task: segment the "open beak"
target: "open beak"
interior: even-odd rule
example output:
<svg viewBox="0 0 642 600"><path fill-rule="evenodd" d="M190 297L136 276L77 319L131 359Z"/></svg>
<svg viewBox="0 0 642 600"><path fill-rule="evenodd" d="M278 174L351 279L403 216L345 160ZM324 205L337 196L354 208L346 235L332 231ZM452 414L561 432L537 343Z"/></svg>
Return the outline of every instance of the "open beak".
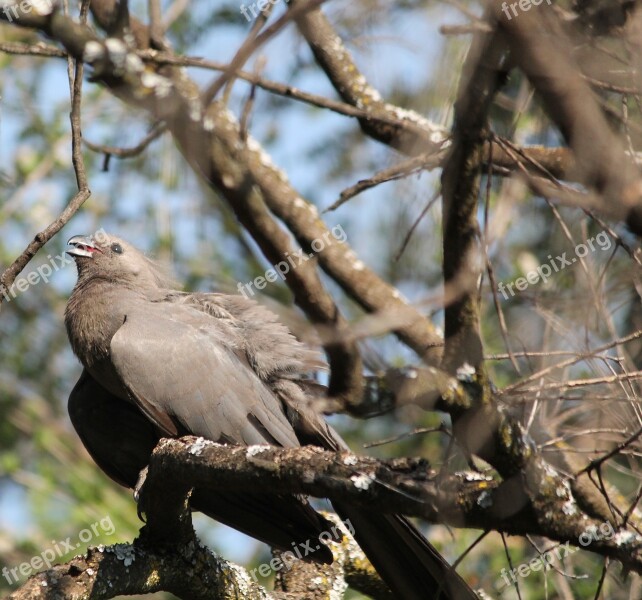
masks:
<svg viewBox="0 0 642 600"><path fill-rule="evenodd" d="M77 235L69 239L67 244L74 247L66 251L66 253L75 257L86 257L93 258L93 253L102 251L96 246L94 241L88 236Z"/></svg>

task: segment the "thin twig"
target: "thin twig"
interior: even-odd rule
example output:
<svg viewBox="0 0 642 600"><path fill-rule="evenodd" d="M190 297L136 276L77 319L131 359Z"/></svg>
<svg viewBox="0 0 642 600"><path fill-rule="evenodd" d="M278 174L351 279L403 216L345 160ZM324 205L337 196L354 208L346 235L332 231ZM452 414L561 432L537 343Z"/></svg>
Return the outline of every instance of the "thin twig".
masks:
<svg viewBox="0 0 642 600"><path fill-rule="evenodd" d="M605 557L601 575L598 584L594 598L597 600L600 596L607 572L610 561L608 557Z"/></svg>
<svg viewBox="0 0 642 600"><path fill-rule="evenodd" d="M254 37L249 37L238 51L229 65L216 81L205 90L202 97L203 103L208 104L214 99L220 90L227 82L247 61L252 54L275 35L285 26L293 20L308 12L316 9L327 0L309 0L307 3L295 6L270 26L266 28L259 34Z"/></svg>
<svg viewBox="0 0 642 600"><path fill-rule="evenodd" d="M82 94L83 68L83 63L69 57L68 70L71 99L70 119L72 140L72 162L77 183L78 191L73 197L59 216L43 230L38 233L25 249L3 273L0 277L0 305L7 297L7 293L18 275L49 240L59 232L89 197L91 193L89 189L82 153L81 118L80 114ZM89 0L83 0L81 7L81 22L86 22Z"/></svg>
<svg viewBox="0 0 642 600"><path fill-rule="evenodd" d="M539 391L550 390L565 388L572 388L615 383L621 381L633 380L642 378L642 371L638 370L633 372L600 377L549 383L534 387L524 388L519 388L519 394L526 394ZM506 391L506 387L501 391L503 395ZM520 385L524 383L520 382Z"/></svg>
<svg viewBox="0 0 642 600"><path fill-rule="evenodd" d="M239 124L240 130L240 136L243 141L247 141L248 128L248 124L251 112L253 108L256 95L256 84L252 84L251 88L244 106ZM266 61L263 60L259 59L255 66L255 71L258 76Z"/></svg>
<svg viewBox="0 0 642 600"><path fill-rule="evenodd" d="M500 534L504 548L505 554L510 567L511 573L515 572L509 550L506 541L504 533L500 533ZM514 586L519 600L522 600L518 581L514 578Z"/></svg>
<svg viewBox="0 0 642 600"><path fill-rule="evenodd" d="M241 60L241 56L247 52L250 51L263 27L269 18L273 8L273 3L268 3L266 7L262 10L252 26L248 35L241 46L236 52L230 64L234 64L237 60ZM236 77L233 72L225 84L226 88L225 91L224 104L227 105ZM214 90L218 80L209 87L207 93L213 91L213 95L204 101L205 104L209 103L217 94L219 90ZM254 71L258 74L261 69L255 66ZM222 78L230 67L219 77L219 81ZM237 69L244 65L242 62ZM250 95L254 92L251 90ZM253 83L253 88L256 86Z"/></svg>
<svg viewBox="0 0 642 600"><path fill-rule="evenodd" d="M67 52L56 47L42 42L39 42L35 44L28 44L20 42L12 42L2 41L0 44L0 51L12 55L26 55L52 57L67 57Z"/></svg>
<svg viewBox="0 0 642 600"><path fill-rule="evenodd" d="M156 47L162 47L163 43L164 29L162 18L161 9L159 0L148 0L149 28L150 39Z"/></svg>
<svg viewBox="0 0 642 600"><path fill-rule="evenodd" d="M132 147L126 148L97 144L83 138L84 144L92 151L116 157L122 159L135 157L142 153L151 143L167 131L166 125L157 123L147 135L136 145Z"/></svg>
<svg viewBox="0 0 642 600"><path fill-rule="evenodd" d="M420 428L381 440L367 443L362 446L365 448L370 448L384 445L421 434L430 433L443 433L449 436L453 435L443 422L438 427L430 428Z"/></svg>
<svg viewBox="0 0 642 600"><path fill-rule="evenodd" d="M488 250L489 239L488 228L490 219L489 213L492 183L493 157L493 146L492 141L489 145L489 153L486 178L486 191L484 207L484 228L482 245L486 264L486 268L488 276L495 309L498 316L498 320L502 337L512 364L517 374L521 374L520 368L511 346L505 318L497 292L498 288Z"/></svg>
<svg viewBox="0 0 642 600"><path fill-rule="evenodd" d="M642 434L642 428L639 428L635 433L626 440L619 444L605 455L593 460L585 467L573 475L576 478L583 473L598 469L605 462L616 455L639 439Z"/></svg>
<svg viewBox="0 0 642 600"><path fill-rule="evenodd" d="M485 531L477 537L475 541L473 541L459 557L454 561L452 565L451 565L453 569L457 569L459 565L470 552L491 532L489 531Z"/></svg>
<svg viewBox="0 0 642 600"><path fill-rule="evenodd" d="M437 167L440 163L443 157L442 153L429 152L420 155L383 170L377 173L370 178L361 180L341 192L338 200L322 212L324 214L335 210L355 196L366 190L386 182L396 180L410 176L425 169L429 170Z"/></svg>
<svg viewBox="0 0 642 600"><path fill-rule="evenodd" d="M589 351L578 357L578 353L571 351L543 351L539 352L533 351L532 352L526 351L516 352L515 355L522 357L541 357L564 356L571 355L579 359L592 357L598 353L612 348L616 346L625 344L638 339L642 336L642 329L635 332L624 337ZM508 359L508 354L495 354L485 356L485 360L504 360ZM568 364L563 365L559 364L552 368L568 366ZM540 374L543 372L537 372Z"/></svg>
<svg viewBox="0 0 642 600"><path fill-rule="evenodd" d="M493 29L488 25L484 23L472 23L464 25L443 25L439 27L439 33L443 35L465 35L474 34L482 32L489 32Z"/></svg>
<svg viewBox="0 0 642 600"><path fill-rule="evenodd" d="M395 255L393 259L396 263L399 260L405 251L416 229L423 218L439 198L441 193L438 189L430 199L410 228L406 234L398 251Z"/></svg>

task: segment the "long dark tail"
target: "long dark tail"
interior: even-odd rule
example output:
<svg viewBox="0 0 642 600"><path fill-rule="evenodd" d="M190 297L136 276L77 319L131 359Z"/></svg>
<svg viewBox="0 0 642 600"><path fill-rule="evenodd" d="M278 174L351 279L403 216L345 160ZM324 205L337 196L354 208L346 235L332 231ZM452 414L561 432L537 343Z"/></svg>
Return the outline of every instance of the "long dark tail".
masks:
<svg viewBox="0 0 642 600"><path fill-rule="evenodd" d="M343 520L348 520L354 529L354 537L381 576L399 600L478 600L477 596L465 582L437 551L405 517L398 515L384 515L366 512L362 509L340 503L333 503L335 508Z"/></svg>
<svg viewBox="0 0 642 600"><path fill-rule="evenodd" d="M400 515L368 512L360 508L339 502L333 502L333 506L343 520L349 520L354 530L354 537L380 575L394 593L396 600L478 600L477 596L465 582L437 551L406 518ZM348 450L348 446L334 429L311 408L311 403L292 394L290 387L279 394L288 409L288 416L302 445L311 444L335 451ZM310 398L319 392L303 382L298 383L303 386Z"/></svg>

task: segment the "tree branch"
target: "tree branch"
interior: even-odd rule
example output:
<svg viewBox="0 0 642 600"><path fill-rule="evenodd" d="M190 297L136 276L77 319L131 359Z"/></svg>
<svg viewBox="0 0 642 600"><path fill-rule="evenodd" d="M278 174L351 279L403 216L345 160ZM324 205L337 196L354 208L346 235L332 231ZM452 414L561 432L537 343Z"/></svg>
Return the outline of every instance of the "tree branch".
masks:
<svg viewBox="0 0 642 600"><path fill-rule="evenodd" d="M69 73L71 104L70 118L72 141L72 163L77 182L78 192L69 202L61 214L49 225L35 236L22 253L0 276L0 306L7 297L11 286L16 278L44 245L55 235L59 232L89 197L91 193L89 189L81 149L82 144L81 121L80 112L81 106L83 71L83 64L79 61L73 61L69 58ZM35 20L39 21L43 18L34 11L33 15Z"/></svg>

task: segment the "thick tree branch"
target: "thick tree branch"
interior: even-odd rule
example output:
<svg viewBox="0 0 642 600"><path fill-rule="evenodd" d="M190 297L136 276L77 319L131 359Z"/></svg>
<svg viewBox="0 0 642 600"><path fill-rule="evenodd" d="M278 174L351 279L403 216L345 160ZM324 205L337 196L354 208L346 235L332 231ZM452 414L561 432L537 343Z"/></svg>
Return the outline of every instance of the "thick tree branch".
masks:
<svg viewBox="0 0 642 600"><path fill-rule="evenodd" d="M447 141L442 128L435 125L417 113L384 102L379 92L372 87L358 68L349 52L322 11L315 10L296 18L299 28L309 45L319 65L325 72L333 86L346 103L369 111L372 119L360 119L360 125L365 133L381 141L406 154L415 155L429 151L438 152ZM402 125L390 125L385 122L391 119L402 119ZM289 5L291 11L300 4L303 0L292 0Z"/></svg>
<svg viewBox="0 0 642 600"><path fill-rule="evenodd" d="M483 146L483 166L487 168L492 146L493 165L497 175L508 175L520 171L520 166L535 174L547 173L558 179L573 181L572 175L576 170L572 152L566 147L523 146L519 148L522 159L516 158L514 154L507 153L501 145L488 141ZM350 104L310 93L290 85L266 79L252 72L236 71L235 77L271 93L362 120L372 121L391 128L401 128L407 125L402 116L391 114L373 114L368 108L359 108ZM229 67L226 63L197 57L181 56L153 49L145 49L136 51L137 56L147 63L157 65L188 66L223 71ZM15 54L66 58L68 53L53 46L40 43L33 45L17 42L2 42L0 46L0 51ZM442 166L446 153L427 152L421 160L423 168L430 170ZM447 130L431 122L425 133L426 137L439 130L444 140L448 138Z"/></svg>
<svg viewBox="0 0 642 600"><path fill-rule="evenodd" d="M564 34L553 12L547 11L545 18L541 16L545 11L523 11L524 19L507 19L501 10L504 3L493 0L495 15L509 35L518 63L540 93L551 116L567 139L571 149L525 149L527 158L523 167L539 176L542 168L555 177L595 185L599 192L605 194L601 209L607 214L625 221L634 233L642 234L642 184L631 169L633 161L626 158L616 137L608 128L604 115L593 100L583 105L584 99L594 97L578 66L570 66L571 48L564 40ZM359 70L343 43L323 13L318 10L300 17L297 22L317 61L346 103L369 110L373 118L359 120L364 133L381 142L412 156L425 152L436 153L445 143L444 133L437 133L434 125L416 113L385 103ZM516 161L501 148L490 148L491 142L486 141L475 156L475 165L487 164L491 155L495 165L515 171L521 161ZM390 126L380 120L391 116L400 117L406 122L402 125ZM599 140L599 147L594 150L592 140ZM541 44L544 39L554 40L552 44ZM563 57L561 70L556 57Z"/></svg>
<svg viewBox="0 0 642 600"><path fill-rule="evenodd" d="M582 534L603 524L582 513L574 502L569 485L557 482L551 470L530 506L518 504L514 482L499 483L473 472L440 477L422 460L404 458L382 461L345 452L335 453L312 447L287 449L268 446L231 447L192 437L162 440L152 455L143 495L153 498L151 504L145 500L148 522L134 544L120 544L107 548L91 549L85 557L78 557L35 576L10 596L9 600L67 598L74 600L111 598L115 595L169 591L182 598L215 600L232 598L294 600L301 592L268 593L253 582L243 569L214 556L194 538L189 519L184 520L184 503L193 488L212 491L254 489L257 483L275 493L297 493L347 501L371 511L399 512L453 525L497 530L516 535L533 534L576 545ZM344 577L354 587L383 600L390 598L377 582L353 540L346 536L341 544L332 544L337 570L326 577ZM642 573L642 536L625 527L614 531L615 535L593 540L589 550L622 562L626 569ZM546 512L564 514L564 518L536 518ZM314 599L318 586L315 582L315 588L303 595ZM292 574L291 585L303 579Z"/></svg>
<svg viewBox="0 0 642 600"><path fill-rule="evenodd" d="M268 446L232 447L207 441L202 438L186 437L181 439L165 439L160 442L151 459L149 477L157 477L161 488L170 480L175 488L219 491L255 488L257 483L275 493L296 493L339 500L383 513L397 512L455 526L494 530L516 535L542 535L558 541L576 543L582 532L592 525L598 525L602 522L584 514L575 503L568 483L556 479L550 466L531 502L521 504L518 483L510 480L500 484L477 473L463 473L446 476L438 475L423 459L403 458L384 460L358 456L348 452L330 452L314 447L286 449ZM596 541L590 549L616 559L637 572L642 572L642 537L623 527L620 538L629 540L622 546L616 539ZM557 519L537 518L548 511L565 517ZM156 518L161 521L166 513L161 509Z"/></svg>
<svg viewBox="0 0 642 600"><path fill-rule="evenodd" d="M195 600L233 600L239 598L250 600L278 600L257 584L244 569L215 556L194 538L182 546L158 548L140 538L132 544L122 544L106 547L90 548L85 556L78 556L70 561L33 576L20 588L8 596L7 600L53 600L59 598L67 600L105 600L121 595L145 594L160 591L168 591L180 598Z"/></svg>

